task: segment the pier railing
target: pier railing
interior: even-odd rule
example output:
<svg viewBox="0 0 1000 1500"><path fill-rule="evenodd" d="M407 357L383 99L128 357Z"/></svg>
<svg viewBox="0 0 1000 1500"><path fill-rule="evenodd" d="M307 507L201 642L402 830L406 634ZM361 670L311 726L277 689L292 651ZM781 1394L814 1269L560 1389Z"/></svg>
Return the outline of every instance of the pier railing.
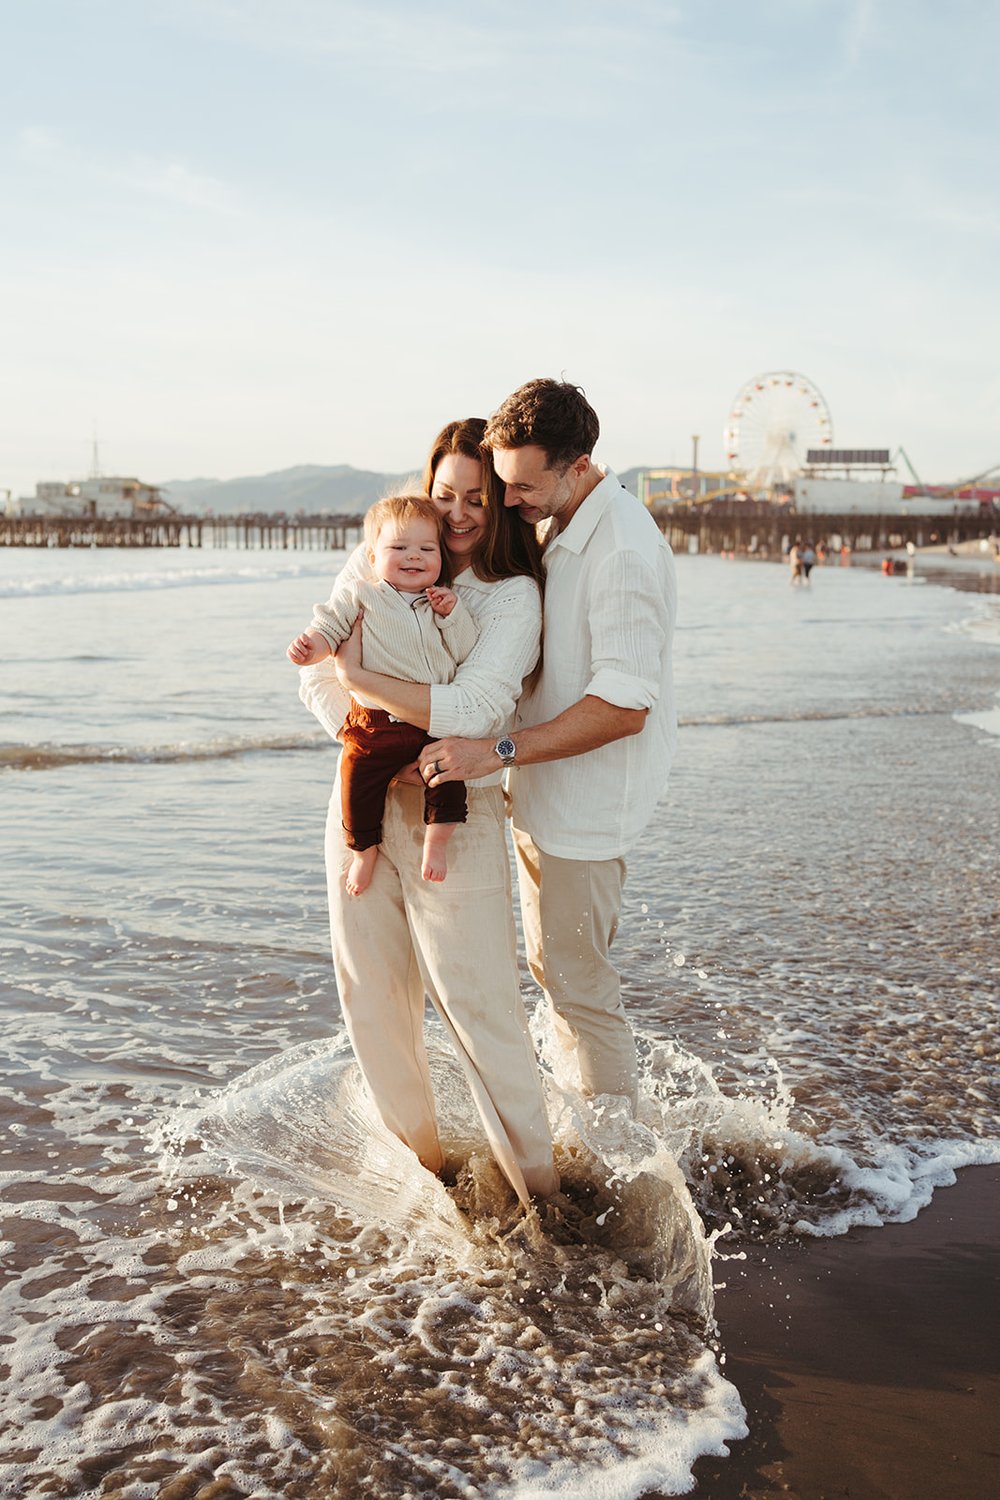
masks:
<svg viewBox="0 0 1000 1500"><path fill-rule="evenodd" d="M357 515L325 515L290 517L282 515L188 516L173 514L153 517L31 516L0 516L0 546L51 547L220 547L330 550L352 548L361 539L363 518Z"/></svg>

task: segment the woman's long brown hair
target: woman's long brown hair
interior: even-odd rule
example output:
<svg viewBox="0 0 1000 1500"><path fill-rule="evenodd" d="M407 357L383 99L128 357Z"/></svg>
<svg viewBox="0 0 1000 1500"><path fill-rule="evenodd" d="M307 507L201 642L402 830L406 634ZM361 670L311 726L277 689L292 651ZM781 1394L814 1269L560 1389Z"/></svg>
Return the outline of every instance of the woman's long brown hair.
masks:
<svg viewBox="0 0 1000 1500"><path fill-rule="evenodd" d="M470 561L474 573L484 581L491 582L517 575L531 576L543 590L544 578L541 550L532 527L527 525L510 509L504 505L503 487L493 467L491 454L481 446L486 423L484 418L471 417L448 423L436 437L427 458L423 478L424 492L431 496L436 471L443 458L450 454L461 454L481 464L482 472L481 496L487 516L487 527L482 542Z"/></svg>
<svg viewBox="0 0 1000 1500"><path fill-rule="evenodd" d="M424 492L430 497L437 467L448 454L461 454L480 463L482 472L481 496L487 517L486 533L471 561L472 570L482 581L493 582L513 576L527 576L533 578L543 596L545 578L541 549L533 527L526 524L504 504L504 488L494 469L491 452L481 446L486 424L483 418L472 417L448 423L435 438L428 456L423 475ZM538 662L525 680L525 688L530 691L537 683L542 667L543 643L540 639Z"/></svg>

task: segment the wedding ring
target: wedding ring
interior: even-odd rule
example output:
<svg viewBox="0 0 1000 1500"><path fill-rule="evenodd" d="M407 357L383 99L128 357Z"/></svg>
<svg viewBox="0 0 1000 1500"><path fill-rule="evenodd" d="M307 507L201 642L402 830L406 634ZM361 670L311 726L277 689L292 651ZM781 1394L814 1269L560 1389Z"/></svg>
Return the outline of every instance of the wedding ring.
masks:
<svg viewBox="0 0 1000 1500"><path fill-rule="evenodd" d="M441 770L440 763L436 760L433 764L433 773L436 775L441 775Z"/></svg>

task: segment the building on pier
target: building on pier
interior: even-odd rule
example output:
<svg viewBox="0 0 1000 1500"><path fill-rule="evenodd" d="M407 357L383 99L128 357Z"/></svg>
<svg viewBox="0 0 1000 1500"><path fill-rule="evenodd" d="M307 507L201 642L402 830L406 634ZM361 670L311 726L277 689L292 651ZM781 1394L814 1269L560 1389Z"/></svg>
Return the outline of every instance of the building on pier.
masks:
<svg viewBox="0 0 1000 1500"><path fill-rule="evenodd" d="M165 499L161 490L134 477L93 475L83 480L38 482L34 497L25 497L16 503L16 513L27 516L50 516L100 519L135 518L153 518L173 514L175 509Z"/></svg>
<svg viewBox="0 0 1000 1500"><path fill-rule="evenodd" d="M636 483L636 493L647 507L686 501L699 503L725 495L731 497L736 493L737 486L731 475L723 471L698 469L693 466L688 467L675 465L662 468L639 470Z"/></svg>

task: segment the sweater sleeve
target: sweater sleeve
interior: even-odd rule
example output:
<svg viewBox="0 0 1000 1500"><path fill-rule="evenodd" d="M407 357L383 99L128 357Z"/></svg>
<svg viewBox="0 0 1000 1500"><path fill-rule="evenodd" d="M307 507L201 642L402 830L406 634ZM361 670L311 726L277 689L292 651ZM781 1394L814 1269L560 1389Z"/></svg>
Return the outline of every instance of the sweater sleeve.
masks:
<svg viewBox="0 0 1000 1500"><path fill-rule="evenodd" d="M349 696L341 686L332 658L299 670L299 697L323 728L333 739L338 740L349 707ZM362 543L352 552L334 582L330 602L348 585L356 586L363 581L368 581L374 576Z"/></svg>
<svg viewBox="0 0 1000 1500"><path fill-rule="evenodd" d="M331 738L339 741L349 706L349 696L342 687L332 658L328 658L314 665L301 668L299 672L299 698Z"/></svg>
<svg viewBox="0 0 1000 1500"><path fill-rule="evenodd" d="M461 598L457 598L454 608L448 616L435 615L434 620L446 650L456 665L460 665L469 655L475 646L479 632L474 618Z"/></svg>
<svg viewBox="0 0 1000 1500"><path fill-rule="evenodd" d="M479 627L478 639L450 684L431 684L430 734L436 738L451 736L477 738L499 733L510 726L523 682L538 661L541 631L541 598L537 584L528 577L516 576L482 588L470 589L466 597Z"/></svg>
<svg viewBox="0 0 1000 1500"><path fill-rule="evenodd" d="M362 600L361 591L364 586L356 577L344 578L343 574L336 579L329 600L324 604L318 603L314 605L311 627L322 634L333 652L349 635L357 619Z"/></svg>

